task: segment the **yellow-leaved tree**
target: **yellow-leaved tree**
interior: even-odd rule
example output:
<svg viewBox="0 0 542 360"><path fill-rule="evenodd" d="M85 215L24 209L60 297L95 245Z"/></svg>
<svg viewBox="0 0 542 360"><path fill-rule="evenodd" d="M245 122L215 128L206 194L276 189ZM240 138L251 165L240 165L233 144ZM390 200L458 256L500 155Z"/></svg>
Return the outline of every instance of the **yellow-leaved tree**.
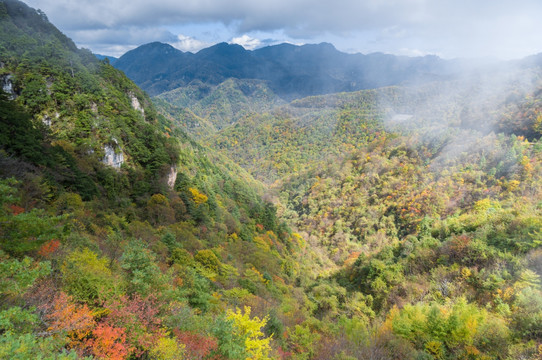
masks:
<svg viewBox="0 0 542 360"><path fill-rule="evenodd" d="M270 350L271 350L270 343L271 337L266 337L261 330L266 324L268 320L267 316L262 319L256 317L250 318L251 311L251 307L245 305L244 310L244 314L238 307L235 312L231 310L227 310L227 319L233 321L234 328L238 336L245 337L245 347L248 354L247 360L251 360L268 359Z"/></svg>
<svg viewBox="0 0 542 360"><path fill-rule="evenodd" d="M192 196L192 199L197 206L198 206L201 204L206 203L208 199L207 195L204 194L199 192L198 189L192 188L190 188L188 189Z"/></svg>

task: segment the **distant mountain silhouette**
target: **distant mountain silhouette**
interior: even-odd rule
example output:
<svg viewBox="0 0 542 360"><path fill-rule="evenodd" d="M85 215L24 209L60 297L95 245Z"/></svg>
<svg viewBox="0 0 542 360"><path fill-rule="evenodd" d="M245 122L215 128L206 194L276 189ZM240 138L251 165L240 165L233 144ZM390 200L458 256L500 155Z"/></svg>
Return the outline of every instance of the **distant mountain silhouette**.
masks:
<svg viewBox="0 0 542 360"><path fill-rule="evenodd" d="M423 82L436 79L442 79L455 72L455 62L443 60L436 56L409 57L375 53L367 55L342 53L329 43L301 45L283 44L261 48L253 51L246 50L240 45L220 43L200 51L194 54L180 51L167 44L156 42L138 47L126 53L115 62L114 66L122 70L134 81L151 95L155 95L187 85L196 80L209 85L216 85L229 78L264 80L276 94L286 99L292 99L306 96L365 89L400 84L412 81Z"/></svg>

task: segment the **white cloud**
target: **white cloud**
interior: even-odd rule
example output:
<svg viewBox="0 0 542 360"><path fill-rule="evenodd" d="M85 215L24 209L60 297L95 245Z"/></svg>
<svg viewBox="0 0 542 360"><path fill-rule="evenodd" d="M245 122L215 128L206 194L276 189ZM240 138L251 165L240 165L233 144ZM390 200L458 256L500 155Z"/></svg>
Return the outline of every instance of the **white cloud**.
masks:
<svg viewBox="0 0 542 360"><path fill-rule="evenodd" d="M249 50L253 50L257 48L262 46L262 42L259 39L253 38L245 34L241 36L232 38L230 42L230 43L235 44L242 45L245 49Z"/></svg>
<svg viewBox="0 0 542 360"><path fill-rule="evenodd" d="M157 41L164 42L176 41L177 37L166 29L155 27L136 27L132 26L130 27L91 29L76 30L67 34L73 38L80 47L88 48L96 53L118 57L122 55L126 52L146 43Z"/></svg>
<svg viewBox="0 0 542 360"><path fill-rule="evenodd" d="M133 45L121 45L99 44L80 44L80 47L84 48L88 48L92 50L95 54L99 54L118 58L127 52L137 47Z"/></svg>
<svg viewBox="0 0 542 360"><path fill-rule="evenodd" d="M169 44L178 49L182 51L195 53L202 49L214 44L202 41L201 41L193 37L188 36L181 34L179 34L176 41L170 41Z"/></svg>
<svg viewBox="0 0 542 360"><path fill-rule="evenodd" d="M84 43L75 35L84 30L104 30L146 28L167 28L197 24L222 24L229 31L218 41L224 41L233 37L247 46L255 46L241 34L268 33L281 30L291 41L311 39L313 43L323 41L329 36L346 37L352 33L363 35L342 48L364 48L363 42L375 40L362 37L367 34L379 33L385 37L386 49L379 48L374 50L390 52L403 47L418 49L423 52L436 51L446 56L464 56L497 55L506 57L526 55L534 50L542 51L538 38L542 30L542 23L538 20L542 11L542 0L530 0L354 0L317 1L309 0L227 0L133 0L128 3L124 0L25 0L30 6L43 9L53 23L73 37L76 43ZM209 41L198 34L183 32L204 42ZM129 45L128 40L118 39L119 45ZM175 40L183 46L185 39ZM189 40L186 47L193 46Z"/></svg>
<svg viewBox="0 0 542 360"><path fill-rule="evenodd" d="M75 37L80 43L91 43L112 44L138 45L155 41L167 42L174 41L178 38L169 31L165 29L157 27L136 27L132 26L130 27L91 29L72 31L71 35Z"/></svg>
<svg viewBox="0 0 542 360"><path fill-rule="evenodd" d="M431 55L430 54L426 52L419 49L404 48L400 48L397 53L397 55L402 55L412 57L419 57L427 55Z"/></svg>

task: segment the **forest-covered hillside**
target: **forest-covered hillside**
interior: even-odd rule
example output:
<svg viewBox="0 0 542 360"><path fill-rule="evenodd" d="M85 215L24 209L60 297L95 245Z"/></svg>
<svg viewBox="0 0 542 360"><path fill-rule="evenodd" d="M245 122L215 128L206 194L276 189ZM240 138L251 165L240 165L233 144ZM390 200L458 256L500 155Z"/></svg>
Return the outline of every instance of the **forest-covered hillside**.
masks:
<svg viewBox="0 0 542 360"><path fill-rule="evenodd" d="M48 21L46 15L16 0L0 0L0 293L0 359L337 359L539 359L542 353L542 107L540 70L533 60L412 87L390 87L298 99L285 105L260 80L230 79L210 86L193 83L152 100L110 62L78 48Z"/></svg>
<svg viewBox="0 0 542 360"><path fill-rule="evenodd" d="M268 192L279 208L279 215L306 240L312 252L307 270L318 278L306 277L301 284L316 306L312 313L318 325L310 325L318 335L305 350L308 358L405 359L514 359L539 357L538 317L542 312L539 304L541 272L537 261L542 231L541 212L540 112L542 104L540 70L535 63L506 64L446 81L407 87L394 87L305 98L262 112L248 113L231 125L210 133L201 140L235 161L268 186Z"/></svg>
<svg viewBox="0 0 542 360"><path fill-rule="evenodd" d="M266 82L257 80L243 80L231 78L213 87L201 82L193 82L189 85L172 90L161 94L155 98L175 107L183 109L189 109L200 118L199 123L205 124L204 120L212 123L212 128L208 129L211 133L234 123L248 114L271 111L276 106L285 103L270 90ZM200 138L202 134L188 129L189 133ZM177 120L183 116L177 116Z"/></svg>
<svg viewBox="0 0 542 360"><path fill-rule="evenodd" d="M293 310L303 305L292 301L295 279L300 267L294 259L304 242L276 217L275 207L262 199L262 186L230 160L199 145L171 121L157 113L149 98L119 71L76 46L47 21L46 15L14 0L0 1L0 56L3 91L0 97L0 224L0 358L13 359L101 358L106 359L137 358L167 359L238 358L276 353L278 346L270 336L286 311L279 307L287 298Z"/></svg>

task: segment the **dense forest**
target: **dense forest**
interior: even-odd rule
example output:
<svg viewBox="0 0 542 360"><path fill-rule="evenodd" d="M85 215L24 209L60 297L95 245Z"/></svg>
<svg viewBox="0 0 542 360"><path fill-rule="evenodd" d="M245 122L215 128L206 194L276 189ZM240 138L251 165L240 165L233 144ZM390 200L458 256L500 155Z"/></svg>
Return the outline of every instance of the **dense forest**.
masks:
<svg viewBox="0 0 542 360"><path fill-rule="evenodd" d="M232 78L213 86L195 82L152 99L106 60L80 49L49 22L45 14L15 0L0 0L0 281L0 359L336 359L541 359L542 353L542 71L535 62L508 64L464 76L415 86L398 86L301 98L285 104L263 82Z"/></svg>

